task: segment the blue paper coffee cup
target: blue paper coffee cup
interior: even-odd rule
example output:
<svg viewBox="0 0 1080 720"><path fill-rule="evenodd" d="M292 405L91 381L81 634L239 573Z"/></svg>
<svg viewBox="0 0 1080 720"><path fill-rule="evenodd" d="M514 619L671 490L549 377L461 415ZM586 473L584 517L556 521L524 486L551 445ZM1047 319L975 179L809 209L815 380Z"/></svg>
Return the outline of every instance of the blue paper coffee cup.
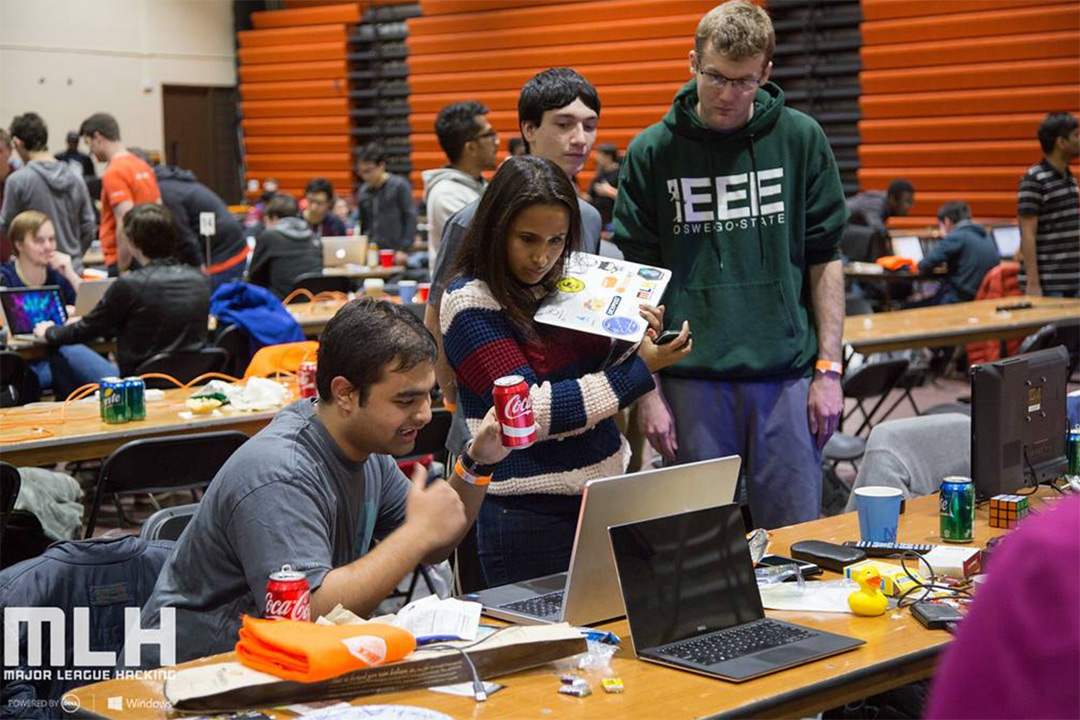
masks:
<svg viewBox="0 0 1080 720"><path fill-rule="evenodd" d="M399 294L402 304L412 304L417 290L417 282L415 281L403 280L398 283Z"/></svg>
<svg viewBox="0 0 1080 720"><path fill-rule="evenodd" d="M868 486L855 489L855 503L858 513L861 541L893 543L897 541L897 532L901 502L903 497L902 491L898 488L875 486Z"/></svg>

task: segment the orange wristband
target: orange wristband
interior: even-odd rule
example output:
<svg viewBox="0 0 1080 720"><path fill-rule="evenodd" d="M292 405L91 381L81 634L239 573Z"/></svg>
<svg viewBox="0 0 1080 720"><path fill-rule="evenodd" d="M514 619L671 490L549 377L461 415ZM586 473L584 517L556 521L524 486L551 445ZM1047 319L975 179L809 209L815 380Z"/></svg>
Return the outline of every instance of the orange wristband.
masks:
<svg viewBox="0 0 1080 720"><path fill-rule="evenodd" d="M455 463L455 473L463 479L466 483L476 486L486 486L492 481L492 476L477 476L470 473L466 470L459 456Z"/></svg>
<svg viewBox="0 0 1080 720"><path fill-rule="evenodd" d="M843 372L843 365L839 362L824 360L817 360L815 364L815 371L825 373L833 373L841 376Z"/></svg>

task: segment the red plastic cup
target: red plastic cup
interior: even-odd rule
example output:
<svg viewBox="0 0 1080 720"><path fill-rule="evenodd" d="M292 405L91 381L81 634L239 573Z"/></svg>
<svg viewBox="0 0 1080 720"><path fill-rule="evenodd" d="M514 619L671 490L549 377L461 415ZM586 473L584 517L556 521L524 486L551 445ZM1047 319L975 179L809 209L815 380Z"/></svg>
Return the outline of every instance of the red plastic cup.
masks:
<svg viewBox="0 0 1080 720"><path fill-rule="evenodd" d="M419 283L414 298L414 302L418 304L427 303L431 284L429 283Z"/></svg>
<svg viewBox="0 0 1080 720"><path fill-rule="evenodd" d="M386 268L391 268L394 266L395 252L393 249L379 250L379 262L381 267Z"/></svg>

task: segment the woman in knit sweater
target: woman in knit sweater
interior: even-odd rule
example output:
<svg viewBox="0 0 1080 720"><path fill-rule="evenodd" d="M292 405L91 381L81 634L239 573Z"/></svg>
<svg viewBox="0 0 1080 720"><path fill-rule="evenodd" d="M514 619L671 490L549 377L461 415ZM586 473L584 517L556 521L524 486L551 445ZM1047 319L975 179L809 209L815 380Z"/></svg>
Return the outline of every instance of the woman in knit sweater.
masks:
<svg viewBox="0 0 1080 720"><path fill-rule="evenodd" d="M516 451L498 465L476 524L480 559L489 587L564 571L568 568L584 482L624 473L630 448L615 426L614 415L654 387L651 374L683 358L691 349L686 324L679 339L661 347L653 343L654 328L627 360L614 365L612 342L606 338L532 322L538 303L561 277L568 254L579 247L580 219L575 190L563 171L553 162L532 156L511 157L502 165L484 195L457 258L452 280L443 298L440 316L445 354L457 377L460 405L473 432L491 407L494 380L509 375L522 375L530 386L538 440L532 446ZM641 313L656 330L663 324L659 310L648 308Z"/></svg>

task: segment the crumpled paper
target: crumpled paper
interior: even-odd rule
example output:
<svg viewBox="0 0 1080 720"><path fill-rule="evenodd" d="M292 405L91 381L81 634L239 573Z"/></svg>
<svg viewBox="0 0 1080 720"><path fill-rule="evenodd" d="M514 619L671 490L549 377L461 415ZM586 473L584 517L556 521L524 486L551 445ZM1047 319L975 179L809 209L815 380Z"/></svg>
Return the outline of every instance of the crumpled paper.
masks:
<svg viewBox="0 0 1080 720"><path fill-rule="evenodd" d="M269 410L282 406L289 398L289 390L280 383L263 378L251 377L242 385L229 383L219 380L213 380L201 388L191 397L224 396L233 409L244 411L262 411Z"/></svg>

